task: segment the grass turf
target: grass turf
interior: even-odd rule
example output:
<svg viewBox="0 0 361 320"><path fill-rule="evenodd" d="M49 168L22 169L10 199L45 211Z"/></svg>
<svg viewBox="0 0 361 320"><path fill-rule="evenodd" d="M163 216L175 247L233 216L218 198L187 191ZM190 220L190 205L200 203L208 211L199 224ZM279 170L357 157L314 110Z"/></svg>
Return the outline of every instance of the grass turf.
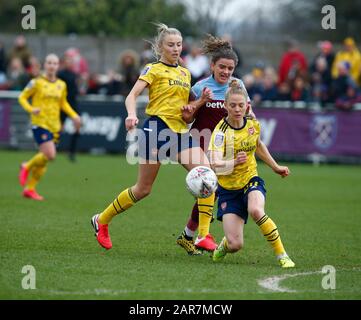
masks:
<svg viewBox="0 0 361 320"><path fill-rule="evenodd" d="M182 231L193 204L193 198L185 190L185 170L177 165L165 165L161 169L151 195L121 216L115 218L110 228L114 248L107 252L97 244L90 223L91 215L100 211L123 189L133 184L136 178L137 166L127 164L125 158L120 156L99 156L79 155L77 164L70 163L62 153L51 165L38 190L46 199L43 203L21 198L21 189L17 181L18 167L22 161L31 157L35 153L0 151L0 210L1 214L0 233L0 299L361 299L361 257L359 253L361 220L361 169L356 166L322 165L318 167L304 164L290 164L292 175L286 179L281 179L264 166L259 166L260 175L266 180L267 194L266 211L277 224L286 249L298 266L292 270L280 269L269 246L251 219L245 227L245 247L242 252L227 256L223 263L214 264L209 255L190 257L175 242L177 235ZM294 275L281 281L279 285L293 292L274 292L259 286L258 280L273 276ZM324 274L319 273L324 265L333 265L336 269L336 290L324 290L321 285ZM33 265L36 270L36 290L24 290L21 285L24 275L21 271L24 265ZM214 222L210 228L218 241L223 236L220 222Z"/></svg>

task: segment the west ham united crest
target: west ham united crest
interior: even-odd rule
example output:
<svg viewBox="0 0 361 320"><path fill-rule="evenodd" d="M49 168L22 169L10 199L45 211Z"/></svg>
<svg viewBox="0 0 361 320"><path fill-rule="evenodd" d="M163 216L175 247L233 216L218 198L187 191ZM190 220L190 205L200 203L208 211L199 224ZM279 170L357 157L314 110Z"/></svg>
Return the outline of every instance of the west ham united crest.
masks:
<svg viewBox="0 0 361 320"><path fill-rule="evenodd" d="M336 140L338 128L337 117L334 115L315 115L312 119L310 125L311 137L314 144L318 149L326 150L333 146Z"/></svg>

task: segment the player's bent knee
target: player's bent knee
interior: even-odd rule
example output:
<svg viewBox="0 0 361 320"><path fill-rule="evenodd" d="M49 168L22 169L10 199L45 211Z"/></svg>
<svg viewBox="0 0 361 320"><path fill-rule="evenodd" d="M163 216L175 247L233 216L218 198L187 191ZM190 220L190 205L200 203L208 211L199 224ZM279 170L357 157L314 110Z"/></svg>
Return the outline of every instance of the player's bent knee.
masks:
<svg viewBox="0 0 361 320"><path fill-rule="evenodd" d="M56 153L52 152L43 152L43 153L48 161L52 161L55 160L56 157Z"/></svg>
<svg viewBox="0 0 361 320"><path fill-rule="evenodd" d="M51 161L55 160L56 156L56 154L54 153L50 153L52 154L47 154L46 156L49 161Z"/></svg>
<svg viewBox="0 0 361 320"><path fill-rule="evenodd" d="M253 220L257 221L262 218L265 214L264 210L262 208L254 207L253 208L249 208L248 211L251 216L252 216Z"/></svg>
<svg viewBox="0 0 361 320"><path fill-rule="evenodd" d="M139 200L140 200L150 195L152 188L151 186L137 186L132 190L133 192L135 197Z"/></svg>
<svg viewBox="0 0 361 320"><path fill-rule="evenodd" d="M243 241L240 239L228 239L227 241L227 245L228 249L232 252L236 252L242 249L243 247Z"/></svg>

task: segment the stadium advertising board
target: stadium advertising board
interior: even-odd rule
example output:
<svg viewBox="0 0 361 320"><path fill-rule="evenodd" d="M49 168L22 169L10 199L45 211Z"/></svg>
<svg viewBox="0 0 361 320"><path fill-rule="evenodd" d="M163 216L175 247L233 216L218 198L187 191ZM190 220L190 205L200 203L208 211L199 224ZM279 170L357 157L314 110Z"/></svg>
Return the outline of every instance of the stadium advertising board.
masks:
<svg viewBox="0 0 361 320"><path fill-rule="evenodd" d="M78 108L82 121L81 135L79 139L79 149L82 151L109 152L124 153L126 146L126 133L124 125L126 114L126 109L123 102L109 101L105 102L99 101L80 101ZM60 149L65 148L69 145L70 136L75 131L71 120L67 118L64 124L64 128L61 137Z"/></svg>
<svg viewBox="0 0 361 320"><path fill-rule="evenodd" d="M316 153L328 156L348 156L357 157L361 156L361 143L360 139L361 135L361 111L339 112L341 111L315 112L303 110L279 109L262 109L260 108L256 110L257 118L260 120L263 132L262 139L273 153L293 155L306 155Z"/></svg>
<svg viewBox="0 0 361 320"><path fill-rule="evenodd" d="M346 112L336 111L313 111L305 109L265 108L257 108L255 111L262 127L262 139L274 155L305 156L313 154L318 154L328 157L361 157L361 143L359 139L361 135L361 110L355 110ZM81 135L78 142L79 150L86 152L92 151L99 152L125 153L128 145L124 123L126 112L124 102L113 100L109 101L84 99L79 101L78 110L81 116L83 125L81 129ZM20 149L26 149L33 148L33 143L28 114L18 105L16 100L2 98L0 102L0 143L4 146L9 146ZM67 118L61 138L60 149L67 149L70 142L70 136L73 132L74 128L71 120ZM143 107L141 105L139 115L143 116Z"/></svg>
<svg viewBox="0 0 361 320"><path fill-rule="evenodd" d="M10 138L10 103L6 100L0 100L0 143L8 143Z"/></svg>

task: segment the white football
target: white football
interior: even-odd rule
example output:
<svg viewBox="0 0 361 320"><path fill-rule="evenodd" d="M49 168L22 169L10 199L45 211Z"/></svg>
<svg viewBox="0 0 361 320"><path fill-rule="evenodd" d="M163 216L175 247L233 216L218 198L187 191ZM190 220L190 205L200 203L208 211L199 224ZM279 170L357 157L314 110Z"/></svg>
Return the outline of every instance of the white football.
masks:
<svg viewBox="0 0 361 320"><path fill-rule="evenodd" d="M206 198L216 191L218 183L217 177L213 170L207 167L203 166L198 166L189 171L186 177L186 184L187 188L192 195L197 198Z"/></svg>

